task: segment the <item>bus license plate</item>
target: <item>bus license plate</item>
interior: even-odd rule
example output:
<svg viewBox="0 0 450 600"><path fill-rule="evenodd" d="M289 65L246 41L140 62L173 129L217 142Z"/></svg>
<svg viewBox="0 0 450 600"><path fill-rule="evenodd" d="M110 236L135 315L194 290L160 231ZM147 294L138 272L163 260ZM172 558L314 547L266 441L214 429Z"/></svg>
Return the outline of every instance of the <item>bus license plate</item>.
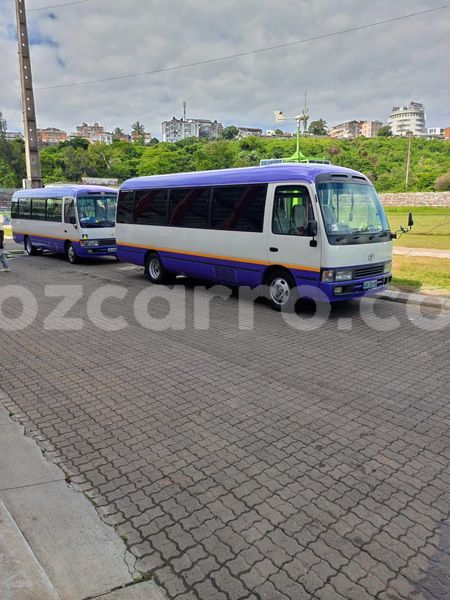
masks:
<svg viewBox="0 0 450 600"><path fill-rule="evenodd" d="M108 248L108 252L110 253L114 253L116 252L116 248Z"/></svg>
<svg viewBox="0 0 450 600"><path fill-rule="evenodd" d="M366 290L375 288L377 285L377 281L375 280L370 280L372 281L367 281L363 282L363 289Z"/></svg>

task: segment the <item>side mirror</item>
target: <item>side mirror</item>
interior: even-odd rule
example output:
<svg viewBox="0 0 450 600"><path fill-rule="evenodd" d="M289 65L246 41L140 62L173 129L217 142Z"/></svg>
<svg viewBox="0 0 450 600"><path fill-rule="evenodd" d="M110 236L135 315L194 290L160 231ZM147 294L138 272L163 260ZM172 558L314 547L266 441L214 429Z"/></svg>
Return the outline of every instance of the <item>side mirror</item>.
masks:
<svg viewBox="0 0 450 600"><path fill-rule="evenodd" d="M414 224L412 212L409 212L408 217L408 227L411 228L412 228Z"/></svg>
<svg viewBox="0 0 450 600"><path fill-rule="evenodd" d="M318 230L318 225L316 220L311 220L309 223L309 235L316 238Z"/></svg>

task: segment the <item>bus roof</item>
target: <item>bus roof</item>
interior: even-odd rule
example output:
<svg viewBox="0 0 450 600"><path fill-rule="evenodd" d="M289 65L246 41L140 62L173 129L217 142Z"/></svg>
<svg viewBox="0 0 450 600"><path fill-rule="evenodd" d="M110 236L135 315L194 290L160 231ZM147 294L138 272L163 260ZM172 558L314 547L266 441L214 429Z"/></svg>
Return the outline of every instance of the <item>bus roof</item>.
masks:
<svg viewBox="0 0 450 600"><path fill-rule="evenodd" d="M308 183L313 183L318 175L325 174L337 174L356 175L365 179L364 175L356 171L339 166L324 164L312 164L285 163L262 166L181 173L140 177L128 179L121 185L120 190L135 190L153 188L230 185L266 183L289 181L302 181Z"/></svg>
<svg viewBox="0 0 450 600"><path fill-rule="evenodd" d="M117 189L95 185L87 185L67 184L69 185L52 186L41 188L35 188L19 190L13 194L13 199L21 197L21 198L46 197L57 197L72 196L93 193L117 193Z"/></svg>

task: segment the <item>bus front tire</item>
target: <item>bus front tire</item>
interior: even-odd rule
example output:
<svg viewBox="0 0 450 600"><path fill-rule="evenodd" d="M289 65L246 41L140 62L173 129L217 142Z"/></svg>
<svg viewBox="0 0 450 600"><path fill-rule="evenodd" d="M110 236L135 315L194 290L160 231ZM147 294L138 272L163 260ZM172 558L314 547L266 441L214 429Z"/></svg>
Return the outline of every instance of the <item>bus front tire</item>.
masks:
<svg viewBox="0 0 450 600"><path fill-rule="evenodd" d="M151 283L158 284L165 284L170 283L174 281L175 276L167 272L162 264L160 257L157 253L150 253L146 261L146 272L147 276Z"/></svg>
<svg viewBox="0 0 450 600"><path fill-rule="evenodd" d="M78 262L78 258L76 254L72 243L68 243L67 245L66 243L65 254L67 259L70 264L75 264Z"/></svg>
<svg viewBox="0 0 450 600"><path fill-rule="evenodd" d="M266 280L266 297L273 309L280 312L294 312L298 298L298 292L293 278L288 272L281 270L271 272Z"/></svg>
<svg viewBox="0 0 450 600"><path fill-rule="evenodd" d="M29 256L33 256L38 254L36 247L32 245L31 239L27 236L26 235L24 242L25 251L26 251Z"/></svg>

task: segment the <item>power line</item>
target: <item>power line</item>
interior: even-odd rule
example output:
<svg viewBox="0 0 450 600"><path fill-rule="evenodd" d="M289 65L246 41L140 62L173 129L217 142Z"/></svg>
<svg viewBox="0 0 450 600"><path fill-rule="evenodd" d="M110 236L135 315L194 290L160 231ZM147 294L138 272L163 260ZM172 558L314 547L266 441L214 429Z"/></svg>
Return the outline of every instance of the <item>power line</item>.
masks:
<svg viewBox="0 0 450 600"><path fill-rule="evenodd" d="M47 6L28 9L27 8L27 12L32 12L44 10L48 10L55 9L67 6L75 5L85 3L89 1L90 0L74 0L74 1Z"/></svg>
<svg viewBox="0 0 450 600"><path fill-rule="evenodd" d="M272 46L251 50L220 57L173 66L165 67L148 71L137 73L90 80L38 87L35 90L44 90L87 85L95 83L100 83L126 79L156 74L204 65L256 54L307 43L318 40L334 37L345 34L395 22L450 8L450 4L437 7L371 23L357 26L334 32L332 32L290 42L283 43Z"/></svg>

